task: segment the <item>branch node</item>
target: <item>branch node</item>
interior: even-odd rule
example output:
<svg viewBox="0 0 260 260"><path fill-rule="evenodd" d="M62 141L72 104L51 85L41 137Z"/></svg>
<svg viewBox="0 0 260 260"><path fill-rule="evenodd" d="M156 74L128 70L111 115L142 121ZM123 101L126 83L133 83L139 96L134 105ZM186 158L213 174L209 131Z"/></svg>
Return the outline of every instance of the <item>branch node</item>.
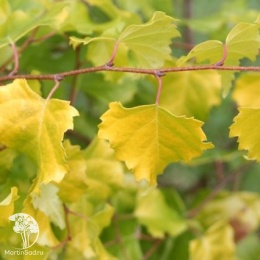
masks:
<svg viewBox="0 0 260 260"><path fill-rule="evenodd" d="M63 80L64 78L65 77L59 74L55 74L57 75L54 75L54 79L57 83L57 80L59 82Z"/></svg>
<svg viewBox="0 0 260 260"><path fill-rule="evenodd" d="M159 70L155 70L154 73L154 74L156 77L160 77L165 76L165 73Z"/></svg>

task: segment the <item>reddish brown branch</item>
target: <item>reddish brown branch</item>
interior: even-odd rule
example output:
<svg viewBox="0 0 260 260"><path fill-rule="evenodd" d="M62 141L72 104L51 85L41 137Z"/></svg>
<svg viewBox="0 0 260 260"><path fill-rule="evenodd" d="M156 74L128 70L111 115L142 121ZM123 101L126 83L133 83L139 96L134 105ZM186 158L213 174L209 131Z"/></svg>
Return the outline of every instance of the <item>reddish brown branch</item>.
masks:
<svg viewBox="0 0 260 260"><path fill-rule="evenodd" d="M50 74L34 75L26 74L14 75L0 76L0 82L17 79L18 78L44 80L55 80L56 77L64 78L76 75L105 71L119 72L139 74L152 75L156 74L154 69L123 67L112 67L105 64L105 65L94 67L85 68L76 70L68 71L56 74ZM251 71L260 72L260 66L229 66L207 65L199 65L201 66L196 66L174 67L158 69L157 71L162 74L177 72L189 71L210 70L233 71Z"/></svg>
<svg viewBox="0 0 260 260"><path fill-rule="evenodd" d="M223 44L223 54L221 60L214 65L220 66L223 66L228 54L228 52L227 45L225 44Z"/></svg>
<svg viewBox="0 0 260 260"><path fill-rule="evenodd" d="M111 66L110 67L114 65L113 63L116 56L117 51L119 43L119 41L116 41L114 47L112 54L108 62L107 61L107 66Z"/></svg>
<svg viewBox="0 0 260 260"><path fill-rule="evenodd" d="M159 72L159 74L156 70L155 75L155 76L158 82L158 87L156 99L156 104L158 107L159 103L162 89L162 76L165 74L163 74Z"/></svg>

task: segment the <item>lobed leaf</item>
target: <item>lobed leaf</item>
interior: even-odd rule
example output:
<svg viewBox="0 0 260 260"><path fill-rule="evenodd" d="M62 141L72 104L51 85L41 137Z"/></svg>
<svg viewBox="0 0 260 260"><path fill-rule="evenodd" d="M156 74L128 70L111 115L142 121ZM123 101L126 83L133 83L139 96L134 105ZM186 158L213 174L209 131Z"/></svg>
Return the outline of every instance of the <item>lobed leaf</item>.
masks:
<svg viewBox="0 0 260 260"><path fill-rule="evenodd" d="M249 159L260 161L260 126L259 122L260 114L260 109L258 108L241 108L239 109L239 113L234 119L234 123L231 125L230 130L230 137L238 137L239 149L240 150L246 150L248 151L248 155L247 155Z"/></svg>
<svg viewBox="0 0 260 260"><path fill-rule="evenodd" d="M169 46L172 38L180 36L179 32L176 30L176 26L172 23L176 20L166 15L162 12L155 12L153 16L150 21L145 24L141 25L131 25L126 28L121 34L118 39L119 43L124 43L133 55L132 60L137 65L141 67L147 67L158 68L163 65L164 60L171 59L171 50Z"/></svg>
<svg viewBox="0 0 260 260"><path fill-rule="evenodd" d="M110 108L101 118L102 122L99 126L99 132L98 134L100 138L109 140L111 146L115 151L117 158L125 162L128 168L133 170L137 180L146 179L152 184L156 184L156 178L170 162L183 161L187 162L193 158L200 155L202 151L213 147L212 143L203 143L206 138L201 128L202 122L191 118L179 117L172 115L167 111L155 105L148 105L127 109L122 107L120 103L114 102L110 104Z"/></svg>
<svg viewBox="0 0 260 260"><path fill-rule="evenodd" d="M260 45L260 38L259 34L260 24L257 20L256 23L246 23L242 22L236 25L230 32L227 36L225 45L227 50L227 56L224 60L224 65L229 66L237 66L243 58L247 58L251 60L251 61L255 61L257 54L258 56ZM207 61L207 63L215 64L222 60L223 56L225 56L223 44L220 41L210 40L197 45L189 52L189 53L186 57L182 57L178 62L179 66L186 62L192 59L196 59L196 62L199 63ZM234 78L234 72L230 71L218 71L222 77L222 84L224 91L226 95L230 87L231 83Z"/></svg>
<svg viewBox="0 0 260 260"><path fill-rule="evenodd" d="M19 79L7 85L0 87L0 134L1 138L0 142L6 146L24 154L33 159L38 167L38 174L33 187L33 192L39 193L39 188L42 183L46 184L52 181L60 182L67 171L67 164L65 159L66 155L62 142L64 132L73 128L73 117L78 115L77 110L69 105L69 102L54 99L46 100L31 90L26 81L27 80Z"/></svg>

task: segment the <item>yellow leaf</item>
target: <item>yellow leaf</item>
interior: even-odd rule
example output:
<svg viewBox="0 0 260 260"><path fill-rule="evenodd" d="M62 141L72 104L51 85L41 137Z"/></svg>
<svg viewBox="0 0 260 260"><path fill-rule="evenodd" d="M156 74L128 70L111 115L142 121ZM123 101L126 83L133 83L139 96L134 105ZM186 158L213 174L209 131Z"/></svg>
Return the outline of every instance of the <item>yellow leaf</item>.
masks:
<svg viewBox="0 0 260 260"><path fill-rule="evenodd" d="M110 104L110 108L101 118L102 122L99 126L99 137L110 141L111 146L115 151L117 158L125 162L128 168L133 170L137 180L146 179L152 184L156 184L156 176L161 173L166 166L171 162L178 161L188 161L195 157L200 155L202 151L213 147L212 143L203 143L206 138L201 128L202 122L191 118L179 117L172 115L167 111L155 105L147 105L128 109L123 107L120 103L114 102Z"/></svg>
<svg viewBox="0 0 260 260"><path fill-rule="evenodd" d="M252 108L256 108L260 107L260 87L259 89L260 81L260 75L258 74L248 73L239 77L235 84L235 88L233 94L233 99L237 102L239 106L249 107Z"/></svg>
<svg viewBox="0 0 260 260"><path fill-rule="evenodd" d="M88 186L86 173L87 169L87 163L82 150L80 150L80 147L75 145L71 145L69 141L67 140L63 143L66 150L68 164L69 166L69 172L65 176L63 180L57 185L60 189L58 193L61 199L66 202L73 202L77 200L80 196L88 191Z"/></svg>
<svg viewBox="0 0 260 260"><path fill-rule="evenodd" d="M221 99L221 78L216 71L186 71L188 72L173 73L165 77L161 95L160 100L160 105L176 115L180 115L193 116L197 118L202 120L206 118L209 112L212 107L219 104Z"/></svg>
<svg viewBox="0 0 260 260"><path fill-rule="evenodd" d="M230 137L238 137L239 149L240 150L247 150L248 152L248 159L250 159L260 161L260 126L259 122L260 114L260 109L250 108L240 108L239 110L239 114L235 117L234 122L231 126L230 129Z"/></svg>
<svg viewBox="0 0 260 260"><path fill-rule="evenodd" d="M9 217L13 214L14 210L14 201L16 201L19 197L17 194L18 190L17 187L12 187L11 190L10 194L3 200L0 203L0 210L1 214L0 215L0 227L3 226L7 225L9 222Z"/></svg>
<svg viewBox="0 0 260 260"><path fill-rule="evenodd" d="M227 260L234 260L235 254L235 245L233 239L233 233L232 228L223 221L219 221L212 225L205 233L202 237L196 239L191 241L190 246L190 260L199 260L203 259L208 260L220 260L218 259Z"/></svg>
<svg viewBox="0 0 260 260"><path fill-rule="evenodd" d="M38 167L38 175L32 191L38 193L40 184L43 183L47 184L52 181L60 182L67 171L67 167L65 159L65 151L61 143L65 131L73 128L73 123L72 118L78 114L77 110L70 106L68 102L54 99L48 100L43 98L30 89L25 79L19 79L5 86L0 87L0 134L1 138L0 142L6 146L31 157Z"/></svg>

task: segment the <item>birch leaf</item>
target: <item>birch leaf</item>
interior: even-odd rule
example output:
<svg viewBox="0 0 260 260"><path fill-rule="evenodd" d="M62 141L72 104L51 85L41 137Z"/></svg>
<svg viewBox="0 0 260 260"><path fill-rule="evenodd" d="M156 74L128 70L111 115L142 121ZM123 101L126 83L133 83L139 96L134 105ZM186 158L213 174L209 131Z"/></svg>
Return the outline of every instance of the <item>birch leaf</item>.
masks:
<svg viewBox="0 0 260 260"><path fill-rule="evenodd" d="M0 142L6 146L26 155L32 159L38 165L38 174L32 191L38 193L40 190L39 186L42 183L46 184L52 181L59 182L62 180L67 171L66 157L65 150L62 143L64 132L73 128L73 117L79 114L77 110L70 106L69 102L52 99L48 100L43 98L31 90L26 81L22 79L17 79L13 83L0 87L0 134L1 138Z"/></svg>
<svg viewBox="0 0 260 260"><path fill-rule="evenodd" d="M115 151L117 158L125 162L128 168L133 170L137 180L145 179L152 184L156 184L156 176L161 173L170 162L184 161L186 162L199 155L206 149L212 148L213 144L203 142L206 138L201 128L202 122L192 118L178 117L173 115L167 111L155 105L150 105L135 107L129 109L122 107L120 103L114 102L110 104L110 108L101 118L102 122L99 126L99 137L110 141L111 146Z"/></svg>
<svg viewBox="0 0 260 260"><path fill-rule="evenodd" d="M248 155L247 155L249 159L260 161L260 126L259 122L260 114L260 109L254 108L240 108L239 110L239 114L235 117L234 122L231 126L230 129L230 137L238 137L239 149L240 150L246 150L248 151Z"/></svg>

